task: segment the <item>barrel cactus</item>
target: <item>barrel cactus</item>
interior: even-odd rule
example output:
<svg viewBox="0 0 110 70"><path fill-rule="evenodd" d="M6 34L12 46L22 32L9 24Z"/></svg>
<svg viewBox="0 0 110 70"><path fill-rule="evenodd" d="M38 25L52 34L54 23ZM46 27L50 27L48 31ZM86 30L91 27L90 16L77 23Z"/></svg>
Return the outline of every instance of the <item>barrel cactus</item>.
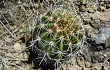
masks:
<svg viewBox="0 0 110 70"><path fill-rule="evenodd" d="M80 24L80 20L79 18L76 14L76 13L67 9L58 8L56 9L52 9L40 16L40 20L39 21L35 26L35 28L33 36L34 41L34 45L36 48L38 52L38 57L41 57L42 58L41 63L44 60L61 60L61 61L66 59L76 52L76 51L80 50L81 46L80 44L84 36L84 32L81 22Z"/></svg>

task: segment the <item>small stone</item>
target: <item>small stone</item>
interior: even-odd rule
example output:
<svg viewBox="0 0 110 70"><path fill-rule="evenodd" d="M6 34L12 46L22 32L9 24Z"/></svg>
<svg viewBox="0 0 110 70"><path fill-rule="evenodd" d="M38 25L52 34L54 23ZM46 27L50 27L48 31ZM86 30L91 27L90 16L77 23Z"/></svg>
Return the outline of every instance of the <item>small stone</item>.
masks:
<svg viewBox="0 0 110 70"><path fill-rule="evenodd" d="M23 59L28 60L29 56L25 51L23 54Z"/></svg>
<svg viewBox="0 0 110 70"><path fill-rule="evenodd" d="M22 49L20 43L15 43L13 47L15 51L21 51Z"/></svg>

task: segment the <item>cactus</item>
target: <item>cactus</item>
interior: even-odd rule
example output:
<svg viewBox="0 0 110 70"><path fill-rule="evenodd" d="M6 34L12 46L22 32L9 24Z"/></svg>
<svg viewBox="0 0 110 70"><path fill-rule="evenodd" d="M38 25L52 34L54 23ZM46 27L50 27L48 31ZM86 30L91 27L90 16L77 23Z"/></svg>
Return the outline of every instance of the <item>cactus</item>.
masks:
<svg viewBox="0 0 110 70"><path fill-rule="evenodd" d="M63 61L68 58L73 54L79 50L80 50L81 46L81 41L83 40L84 34L84 30L82 26L82 22L81 24L80 19L76 13L75 10L71 9L70 10L71 5L67 3L64 4L68 4L68 8L67 9L67 5L55 8L51 7L51 9L48 9L48 13L47 11L42 11L40 16L37 17L39 17L38 20L37 25L36 23L35 28L33 32L34 32L33 35L34 44L33 44L36 49L38 53L36 54L38 54L37 59L38 59L42 58L41 59L40 65L43 61L48 61L49 63L49 59L51 61L57 61L55 62L62 61Z"/></svg>
<svg viewBox="0 0 110 70"><path fill-rule="evenodd" d="M80 29L82 29L80 23L77 21L79 21L78 17L74 14L66 10L59 9L55 11L50 11L44 15L42 17L42 23L40 23L36 25L34 33L36 42L35 45L38 49L44 53L47 53L49 58L47 59L51 58L49 59L62 59L60 60L67 58L69 54L73 53L74 51L79 49L80 47L81 46L76 45L80 42L84 35L84 32Z"/></svg>

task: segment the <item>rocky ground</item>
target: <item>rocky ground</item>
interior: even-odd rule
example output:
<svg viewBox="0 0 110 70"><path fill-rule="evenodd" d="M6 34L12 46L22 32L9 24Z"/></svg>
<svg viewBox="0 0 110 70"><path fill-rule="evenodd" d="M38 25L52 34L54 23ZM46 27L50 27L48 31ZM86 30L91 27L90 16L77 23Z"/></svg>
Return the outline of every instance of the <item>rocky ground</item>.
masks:
<svg viewBox="0 0 110 70"><path fill-rule="evenodd" d="M95 3L93 2L89 3L83 2L85 3L79 2L77 2L75 3L78 8L78 13L81 17L84 24L84 26L86 33L85 43L82 48L77 55L75 55L68 61L62 64L58 69L59 70L110 70L110 30L110 2L101 2ZM8 2L0 1L0 70L34 70L33 67L34 67L33 64L31 64L27 63L28 58L29 56L25 51L26 47L26 43L28 40L30 36L29 32L31 29L29 28L32 28L32 24L30 22L34 21L32 20L33 14L31 2L29 4L28 2L20 3L16 1L12 0L12 2Z"/></svg>
<svg viewBox="0 0 110 70"><path fill-rule="evenodd" d="M83 48L76 56L71 59L70 64L66 63L68 64L63 64L62 66L62 70L66 70L67 67L70 70L110 70L110 3L108 7L104 6L102 6L103 8L99 10L94 10L94 8L98 7L93 5L95 4L89 4L87 5L86 3L86 7L83 3L82 6L80 3L79 8L79 10L83 20L85 29L86 31L86 42Z"/></svg>

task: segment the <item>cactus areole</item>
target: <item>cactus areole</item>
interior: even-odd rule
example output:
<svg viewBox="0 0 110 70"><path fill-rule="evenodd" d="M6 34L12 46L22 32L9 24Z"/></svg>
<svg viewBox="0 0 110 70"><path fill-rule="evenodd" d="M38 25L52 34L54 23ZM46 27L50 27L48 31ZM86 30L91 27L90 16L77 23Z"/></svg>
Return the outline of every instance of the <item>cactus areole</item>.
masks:
<svg viewBox="0 0 110 70"><path fill-rule="evenodd" d="M84 31L82 27L81 26L81 22L80 24L79 19L76 14L73 13L75 12L71 12L65 9L58 9L54 11L52 10L48 12L41 16L41 18L40 22L36 24L34 33L35 47L40 50L38 51L40 56L44 57L44 58L52 60L56 59L63 60L65 59L75 52L79 50L81 46L79 44L81 41L84 35ZM45 54L45 57L44 56Z"/></svg>

